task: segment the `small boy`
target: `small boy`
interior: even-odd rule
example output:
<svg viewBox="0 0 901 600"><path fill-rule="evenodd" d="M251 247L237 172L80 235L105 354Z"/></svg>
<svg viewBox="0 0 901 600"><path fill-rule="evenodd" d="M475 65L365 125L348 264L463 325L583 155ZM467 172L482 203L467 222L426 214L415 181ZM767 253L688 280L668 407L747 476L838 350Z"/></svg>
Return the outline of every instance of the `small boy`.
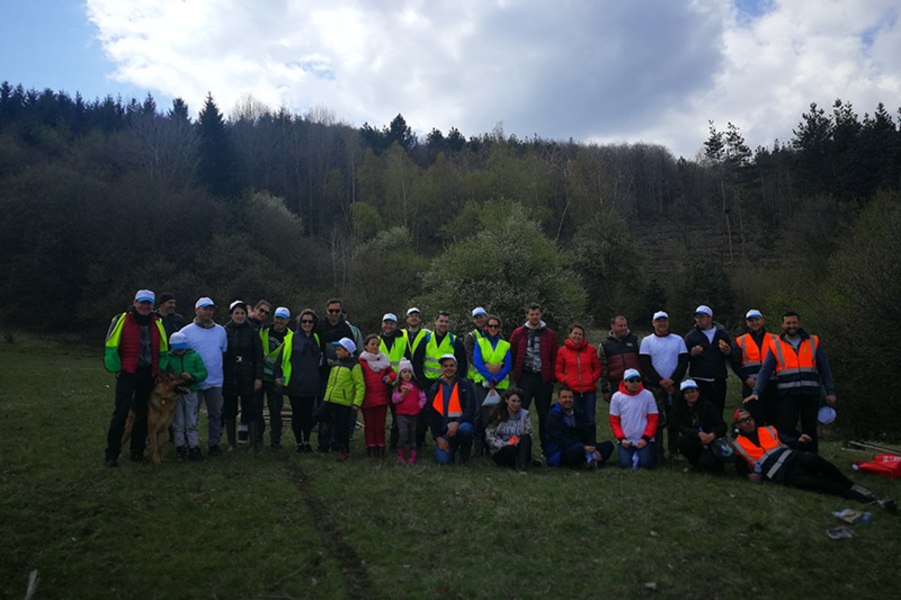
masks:
<svg viewBox="0 0 901 600"><path fill-rule="evenodd" d="M346 337L332 343L335 347L337 359L331 368L320 414L320 418L326 427L333 430L339 453L338 461L342 462L348 459L350 431L346 425L349 421L352 411L359 408L364 399L365 385L361 365L353 355L356 350L356 344L350 339Z"/></svg>
<svg viewBox="0 0 901 600"><path fill-rule="evenodd" d="M197 392L199 385L207 376L207 371L199 354L190 348L186 336L180 332L174 332L171 336L169 342L170 358L168 367L171 372L180 375L185 384L179 389L186 390L181 394L173 421L174 438L178 459L202 460L202 453L199 446L199 435L197 430L198 410L198 399Z"/></svg>

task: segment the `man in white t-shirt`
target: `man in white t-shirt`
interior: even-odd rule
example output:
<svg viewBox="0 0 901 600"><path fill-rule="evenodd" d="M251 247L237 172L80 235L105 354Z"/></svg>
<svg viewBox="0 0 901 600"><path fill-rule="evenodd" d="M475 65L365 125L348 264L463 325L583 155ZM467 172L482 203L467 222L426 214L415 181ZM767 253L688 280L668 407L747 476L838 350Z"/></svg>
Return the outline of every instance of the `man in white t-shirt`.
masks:
<svg viewBox="0 0 901 600"><path fill-rule="evenodd" d="M664 460L663 430L668 429L667 443L670 459L677 454L676 442L678 435L674 425L672 415L674 400L680 383L685 374L688 363L688 351L683 338L670 332L668 314L662 310L653 314L654 332L641 340L639 352L639 362L646 387L653 393L658 405L661 422L656 435L656 444L660 461Z"/></svg>

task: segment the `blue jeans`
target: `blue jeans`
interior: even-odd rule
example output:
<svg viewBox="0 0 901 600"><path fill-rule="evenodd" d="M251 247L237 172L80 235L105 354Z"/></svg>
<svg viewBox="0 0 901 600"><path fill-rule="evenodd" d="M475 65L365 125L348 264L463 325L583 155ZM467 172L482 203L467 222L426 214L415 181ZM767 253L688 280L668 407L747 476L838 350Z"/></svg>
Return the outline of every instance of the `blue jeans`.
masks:
<svg viewBox="0 0 901 600"><path fill-rule="evenodd" d="M435 455L436 462L439 464L452 464L454 460L455 455L459 450L461 461L464 461L469 458L474 436L474 429L471 423L464 422L459 425L456 434L452 437L447 439L449 446L449 452L442 451L436 444Z"/></svg>
<svg viewBox="0 0 901 600"><path fill-rule="evenodd" d="M208 418L208 447L218 447L221 439L223 423L222 422L222 405L223 403L221 387L209 387L211 388L202 389L197 392L198 398L197 410L199 411L201 404L206 403Z"/></svg>
<svg viewBox="0 0 901 600"><path fill-rule="evenodd" d="M626 448L620 443L617 450L617 457L619 466L624 469L628 469L633 467L633 456L637 454L638 458L638 468L653 469L656 465L656 451L655 444L653 441L648 443L643 449L637 449L633 446Z"/></svg>
<svg viewBox="0 0 901 600"><path fill-rule="evenodd" d="M177 447L186 447L195 448L199 447L199 436L197 428L199 400L196 391L180 395L176 409L172 425L174 436L174 442Z"/></svg>

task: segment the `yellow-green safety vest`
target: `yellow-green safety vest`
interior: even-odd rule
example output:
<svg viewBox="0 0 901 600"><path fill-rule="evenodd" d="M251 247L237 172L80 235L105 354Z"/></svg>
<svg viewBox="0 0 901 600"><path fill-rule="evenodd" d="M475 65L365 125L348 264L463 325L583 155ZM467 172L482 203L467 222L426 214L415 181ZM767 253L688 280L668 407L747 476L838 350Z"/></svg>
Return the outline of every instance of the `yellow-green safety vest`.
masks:
<svg viewBox="0 0 901 600"><path fill-rule="evenodd" d="M483 336L477 341L482 355L482 359L485 364L498 364L503 365L505 357L510 352L510 343L502 339L498 340L496 347L492 348L490 340ZM510 384L508 372L507 376L496 384L496 389L501 390L508 388ZM472 379L476 383L484 382L486 378L476 370L476 376Z"/></svg>

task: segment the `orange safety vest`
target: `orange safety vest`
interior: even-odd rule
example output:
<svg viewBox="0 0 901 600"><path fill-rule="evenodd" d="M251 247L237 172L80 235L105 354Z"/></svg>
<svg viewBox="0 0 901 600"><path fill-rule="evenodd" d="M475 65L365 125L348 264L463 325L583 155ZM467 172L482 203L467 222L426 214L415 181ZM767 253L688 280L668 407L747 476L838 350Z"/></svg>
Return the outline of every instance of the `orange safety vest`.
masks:
<svg viewBox="0 0 901 600"><path fill-rule="evenodd" d="M765 333L762 339L762 344L759 348L751 333L747 333L735 339L736 343L741 351L741 367L755 367L759 370L768 352L775 342L777 338L775 334Z"/></svg>
<svg viewBox="0 0 901 600"><path fill-rule="evenodd" d="M449 400L445 412L444 399L443 382L439 387L432 404L434 410L444 417L449 418L458 418L462 416L463 412L459 396L459 383L455 382L453 386Z"/></svg>
<svg viewBox="0 0 901 600"><path fill-rule="evenodd" d="M775 338L772 349L776 359L775 376L777 384L777 389L783 391L793 389L813 388L819 390L820 384L815 358L819 341L817 336L812 336L801 341L797 350L789 343L780 338Z"/></svg>
<svg viewBox="0 0 901 600"><path fill-rule="evenodd" d="M768 469L766 476L771 479L781 467L791 452L779 439L777 431L771 426L766 427L759 427L757 431L760 445L756 445L750 438L744 435L740 435L733 441L736 450L746 461L751 469L755 471L755 466L760 466L771 456L779 454L777 461Z"/></svg>

